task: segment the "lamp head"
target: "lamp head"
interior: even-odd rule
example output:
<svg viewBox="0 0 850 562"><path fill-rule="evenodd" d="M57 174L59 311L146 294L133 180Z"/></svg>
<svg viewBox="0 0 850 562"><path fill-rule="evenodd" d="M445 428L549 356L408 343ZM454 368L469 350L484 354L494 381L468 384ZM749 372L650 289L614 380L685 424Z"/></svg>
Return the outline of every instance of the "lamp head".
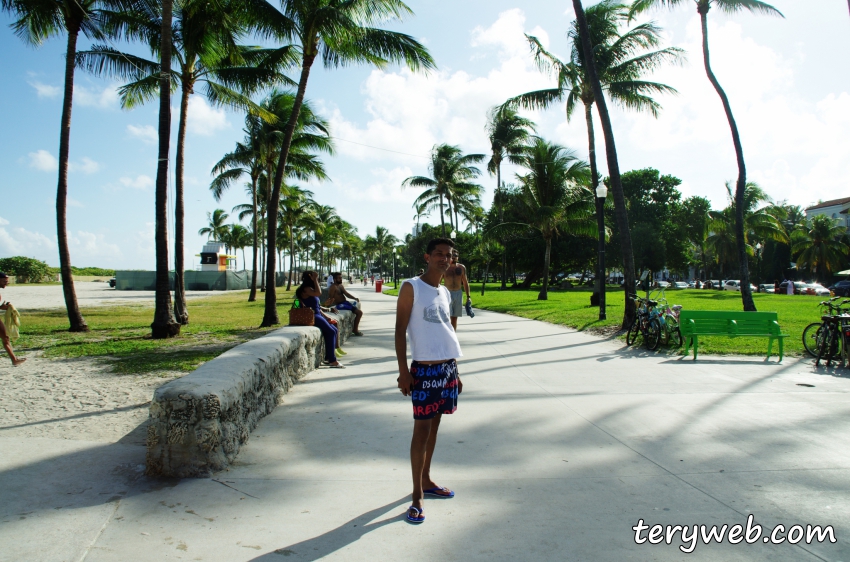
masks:
<svg viewBox="0 0 850 562"><path fill-rule="evenodd" d="M601 199L603 199L607 198L607 194L608 190L607 186L603 183L601 183L597 186L596 191L596 196Z"/></svg>

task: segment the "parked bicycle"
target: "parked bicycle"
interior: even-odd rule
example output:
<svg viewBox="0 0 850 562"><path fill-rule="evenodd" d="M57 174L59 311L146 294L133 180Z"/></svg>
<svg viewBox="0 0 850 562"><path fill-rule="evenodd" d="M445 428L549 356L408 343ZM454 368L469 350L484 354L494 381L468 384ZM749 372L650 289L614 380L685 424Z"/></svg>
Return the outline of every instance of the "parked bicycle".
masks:
<svg viewBox="0 0 850 562"><path fill-rule="evenodd" d="M635 318L627 332L626 344L629 346L633 345L639 337L643 337L644 345L650 350L656 350L660 344L661 338L661 323L657 309L658 302L647 298L643 298L636 295L629 295L629 299L634 302L637 309Z"/></svg>
<svg viewBox="0 0 850 562"><path fill-rule="evenodd" d="M822 358L826 359L827 366L831 365L832 360L840 357L842 367L848 364L848 340L850 340L850 316L847 309L841 306L848 304L850 299L833 308L837 314L830 314L822 316L823 324L817 337L818 349L815 365L819 366Z"/></svg>
<svg viewBox="0 0 850 562"><path fill-rule="evenodd" d="M683 305L676 305L670 306L666 298L664 298L660 301L661 305L661 312L660 317L662 332L661 336L662 342L666 345L672 345L679 348L683 344L683 339L681 334L679 322L679 314Z"/></svg>
<svg viewBox="0 0 850 562"><path fill-rule="evenodd" d="M847 309L842 307L850 303L850 298L836 305L835 301L839 300L843 297L834 297L818 304L821 309L821 321L809 324L803 331L802 336L802 342L807 352L813 357L817 358L822 341L827 338L828 332L832 328L829 318L846 313ZM839 349L834 349L829 353L821 354L825 357L832 358Z"/></svg>

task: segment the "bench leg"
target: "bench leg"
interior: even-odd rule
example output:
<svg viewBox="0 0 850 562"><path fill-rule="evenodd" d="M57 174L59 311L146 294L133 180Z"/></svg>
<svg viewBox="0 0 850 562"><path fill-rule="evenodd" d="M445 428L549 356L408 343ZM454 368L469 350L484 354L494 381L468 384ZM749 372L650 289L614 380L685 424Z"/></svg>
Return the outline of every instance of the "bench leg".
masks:
<svg viewBox="0 0 850 562"><path fill-rule="evenodd" d="M779 362L782 362L784 355L784 338L778 338L779 348Z"/></svg>
<svg viewBox="0 0 850 562"><path fill-rule="evenodd" d="M769 340L769 344L768 347L766 360L770 360L769 359L771 355L774 338L770 336Z"/></svg>
<svg viewBox="0 0 850 562"><path fill-rule="evenodd" d="M693 342L694 360L698 359L697 358L698 352L698 336L694 334L693 338Z"/></svg>
<svg viewBox="0 0 850 562"><path fill-rule="evenodd" d="M685 339L684 351L684 355L686 356L688 355L691 344L691 342L692 336L687 336L683 339Z"/></svg>

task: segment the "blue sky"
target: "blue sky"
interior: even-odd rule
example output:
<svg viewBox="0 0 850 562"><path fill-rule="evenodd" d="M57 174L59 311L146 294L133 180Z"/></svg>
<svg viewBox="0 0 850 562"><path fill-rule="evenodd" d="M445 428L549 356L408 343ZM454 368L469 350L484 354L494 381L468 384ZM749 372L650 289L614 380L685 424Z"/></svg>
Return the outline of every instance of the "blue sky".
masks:
<svg viewBox="0 0 850 562"><path fill-rule="evenodd" d="M433 143L459 144L467 153L488 151L484 123L487 109L511 96L552 84L533 67L523 33L537 35L559 56L568 54L565 33L572 18L571 2L474 0L452 3L450 15L444 2L411 0L416 17L394 27L420 38L434 55L440 70L424 76L393 67L381 71L366 67L313 72L306 95L331 122L338 155L326 160L332 182L307 186L321 203L332 205L365 236L381 224L402 237L414 224L411 204L418 192L399 188L404 177L427 173L427 156ZM750 179L759 182L773 198L801 205L849 195L846 178L850 175L850 78L846 70L850 51L850 15L843 0L806 1L776 0L787 18L709 13L713 68L729 94L741 131ZM77 71L72 129L68 221L73 265L144 269L153 267L153 242L156 105L121 111L114 84ZM28 255L58 266L54 209L63 64L64 38L55 38L37 49L24 45L8 28L11 18L2 15L0 34L4 79L0 91L2 138L0 192L0 256ZM652 78L677 88L681 94L660 99L665 109L659 119L614 109L614 124L622 170L651 167L682 178L684 195L704 195L718 207L725 205L725 183L736 176L734 153L722 109L703 72L698 17L688 2L685 9L648 15L664 27L667 43L688 50L688 64L659 71ZM191 102L186 157L186 268L205 240L196 233L206 222L206 213L218 207L228 210L246 200L241 188L235 188L217 204L209 194L210 167L242 137L242 115L213 108L196 95ZM580 114L568 124L562 107L528 115L537 122L540 135L587 155L585 124ZM495 181L485 174L481 179L490 202ZM398 154L345 141L402 152ZM508 182L515 170L502 172ZM604 155L600 131L598 150Z"/></svg>

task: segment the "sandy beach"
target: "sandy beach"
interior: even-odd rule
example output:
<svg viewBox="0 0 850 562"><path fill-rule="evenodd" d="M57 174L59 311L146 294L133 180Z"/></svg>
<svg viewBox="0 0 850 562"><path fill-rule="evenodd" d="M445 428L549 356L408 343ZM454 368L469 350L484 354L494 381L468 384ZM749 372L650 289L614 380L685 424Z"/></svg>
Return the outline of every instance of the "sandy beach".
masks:
<svg viewBox="0 0 850 562"><path fill-rule="evenodd" d="M125 305L154 306L154 291L120 291L109 287L108 283L102 282L83 281L74 283L79 306L83 309L90 307ZM0 292L3 300L11 302L19 311L64 308L65 304L61 285L40 285L20 284L10 285ZM191 300L204 297L224 294L224 291L187 291L187 299Z"/></svg>

